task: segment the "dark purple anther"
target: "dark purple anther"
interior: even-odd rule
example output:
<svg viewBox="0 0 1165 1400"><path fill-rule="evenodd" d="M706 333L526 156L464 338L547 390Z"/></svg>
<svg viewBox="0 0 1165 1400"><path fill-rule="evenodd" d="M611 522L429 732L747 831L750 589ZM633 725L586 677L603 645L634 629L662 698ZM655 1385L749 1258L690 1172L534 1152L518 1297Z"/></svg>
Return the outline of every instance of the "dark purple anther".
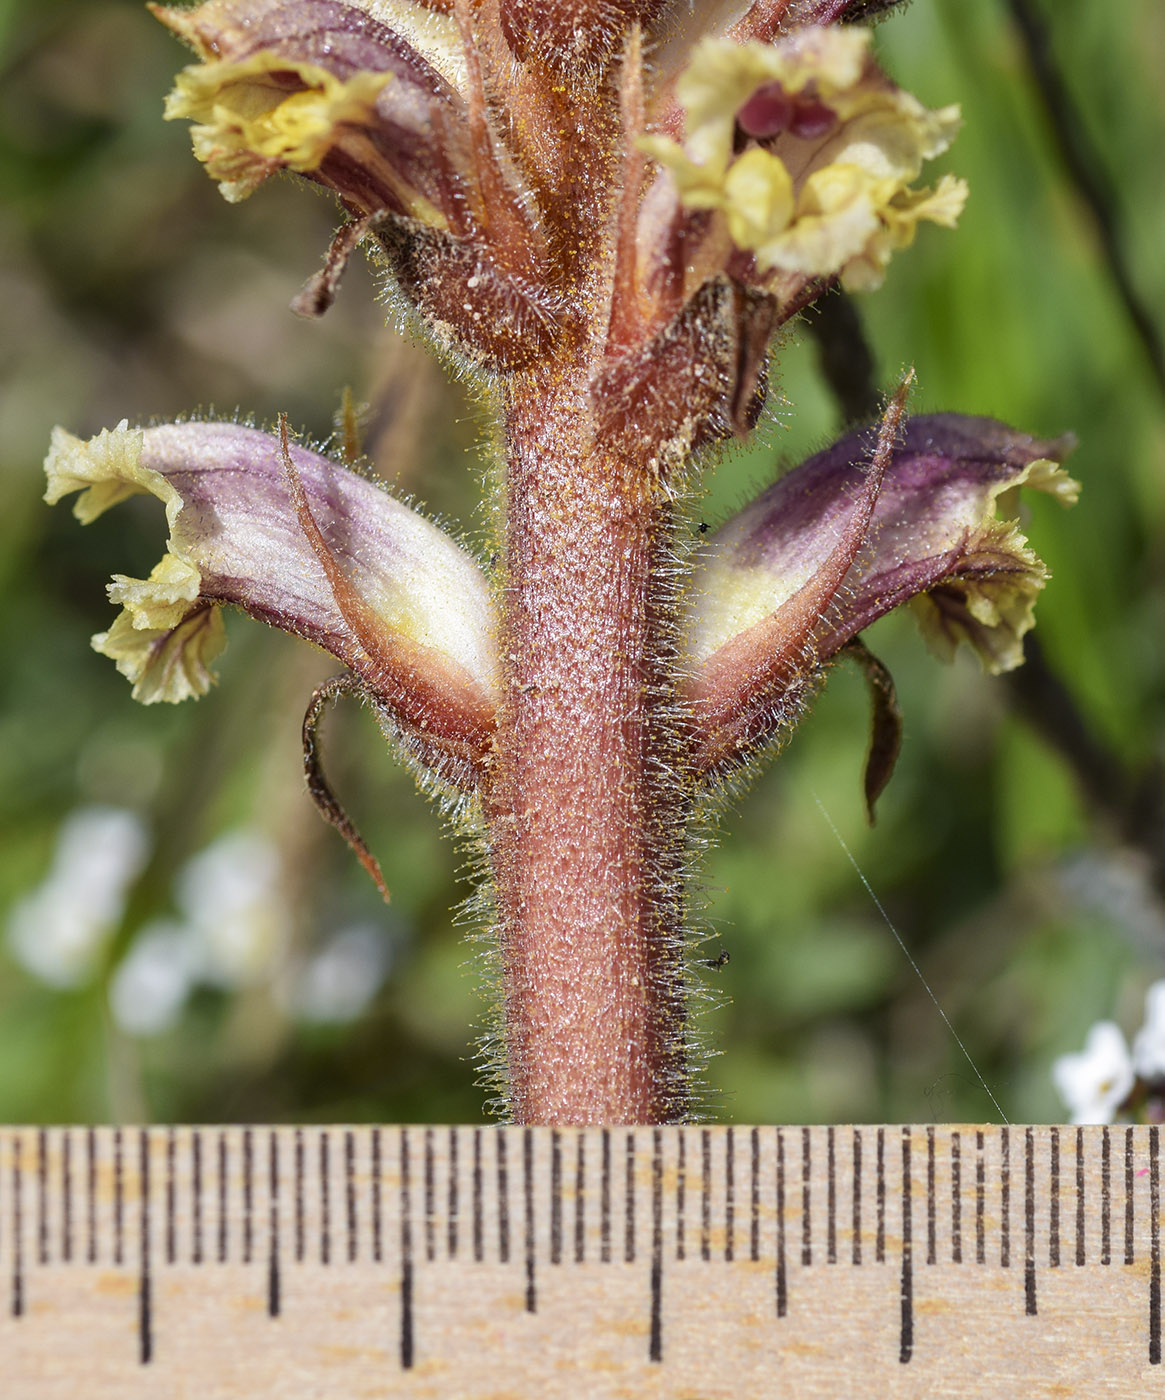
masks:
<svg viewBox="0 0 1165 1400"><path fill-rule="evenodd" d="M757 89L737 111L738 128L745 136L761 140L771 139L787 131L800 139L815 139L828 133L836 122L836 114L809 91L791 95L775 80Z"/></svg>
<svg viewBox="0 0 1165 1400"><path fill-rule="evenodd" d="M818 138L827 134L836 123L836 115L831 109L815 99L809 99L796 102L788 128L792 135L805 140Z"/></svg>
<svg viewBox="0 0 1165 1400"><path fill-rule="evenodd" d="M737 121L745 134L758 139L774 137L787 129L794 114L794 101L785 91L779 82L773 81L757 89L740 108L737 114Z"/></svg>

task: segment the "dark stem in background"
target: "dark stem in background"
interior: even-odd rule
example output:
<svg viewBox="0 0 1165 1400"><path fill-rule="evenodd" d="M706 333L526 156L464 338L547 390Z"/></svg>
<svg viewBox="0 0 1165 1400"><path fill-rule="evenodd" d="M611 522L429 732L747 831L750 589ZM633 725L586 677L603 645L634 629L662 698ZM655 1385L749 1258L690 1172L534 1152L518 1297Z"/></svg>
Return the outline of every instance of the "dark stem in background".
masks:
<svg viewBox="0 0 1165 1400"><path fill-rule="evenodd" d="M1155 889L1165 899L1165 772L1159 762L1150 763L1144 771L1135 775L1097 734L1067 685L1052 669L1036 636L1030 631L1024 639L1024 665L1002 678L1014 710L1068 766L1089 809L1112 829L1121 841L1142 853L1150 863L1150 878ZM818 314L808 314L805 322L817 341L821 367L845 423L876 416L880 407L874 359L859 313L852 300L839 290L823 298L817 305Z"/></svg>
<svg viewBox="0 0 1165 1400"><path fill-rule="evenodd" d="M1010 11L1022 39L1031 70L1044 105L1054 140L1069 179L1093 216L1109 273L1158 387L1165 397L1165 346L1160 333L1135 286L1121 246L1119 202L1067 86L1056 65L1047 27L1033 0L1008 0Z"/></svg>
<svg viewBox="0 0 1165 1400"><path fill-rule="evenodd" d="M1039 641L1030 631L1024 639L1024 665L1004 678L1014 710L1025 719L1070 768L1086 803L1111 826L1122 841L1142 852L1151 863L1150 877L1156 890L1165 898L1165 775L1159 763L1151 763L1143 773L1134 776L1092 730L1066 684L1051 670Z"/></svg>
<svg viewBox="0 0 1165 1400"><path fill-rule="evenodd" d="M873 356L865 335L860 315L852 299L839 288L822 297L805 315L805 323L817 343L819 365L839 408L844 428L878 417L882 408Z"/></svg>

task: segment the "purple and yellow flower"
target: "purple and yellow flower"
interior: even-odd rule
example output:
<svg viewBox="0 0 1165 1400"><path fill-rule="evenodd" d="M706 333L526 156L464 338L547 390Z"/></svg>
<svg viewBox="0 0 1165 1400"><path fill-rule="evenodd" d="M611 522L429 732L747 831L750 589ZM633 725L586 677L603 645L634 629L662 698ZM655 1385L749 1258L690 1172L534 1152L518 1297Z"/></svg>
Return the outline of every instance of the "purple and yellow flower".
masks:
<svg viewBox="0 0 1165 1400"><path fill-rule="evenodd" d="M1073 441L1032 439L990 419L943 414L912 418L876 472L866 468L878 451L874 431L851 433L779 480L718 530L696 575L690 630L691 694L704 718L704 767L736 760L772 732L776 715L790 715L816 674L869 624L899 605L911 604L928 644L945 660L961 642L971 646L990 672L1010 670L1023 662L1022 638L1034 623L1034 604L1049 575L1014 522L996 517L1000 499L1021 486L1051 494L1065 506L1075 502L1079 487L1058 465Z"/></svg>
<svg viewBox="0 0 1165 1400"><path fill-rule="evenodd" d="M859 29L807 28L771 44L708 38L697 46L674 88L684 118L681 138L654 134L641 139L641 147L658 160L684 209L715 211L734 248L753 257L752 281L761 286L782 284L783 295L794 299L796 281L837 276L852 290L876 288L893 251L908 246L922 219L952 227L966 199L966 184L946 175L933 191L914 187L924 163L947 149L961 124L956 106L931 111L887 80L871 59L868 33Z"/></svg>
<svg viewBox="0 0 1165 1400"><path fill-rule="evenodd" d="M366 694L435 767L466 782L487 751L499 684L493 602L482 571L469 553L446 533L365 476L273 435L232 423L193 422L135 430L122 425L85 443L58 429L46 464L50 503L79 490L74 514L85 524L133 493L151 494L164 503L170 532L166 553L146 580L115 575L108 594L123 609L108 630L94 637L94 648L113 659L142 702L177 701L205 693L213 680L212 663L225 644L221 608L231 605L329 651L360 680Z"/></svg>

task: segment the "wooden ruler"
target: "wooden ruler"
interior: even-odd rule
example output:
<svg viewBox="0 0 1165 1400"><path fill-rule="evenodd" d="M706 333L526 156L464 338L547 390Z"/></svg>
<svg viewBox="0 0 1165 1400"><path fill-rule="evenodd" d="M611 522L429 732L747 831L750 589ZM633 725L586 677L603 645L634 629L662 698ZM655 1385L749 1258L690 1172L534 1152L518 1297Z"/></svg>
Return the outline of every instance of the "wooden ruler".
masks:
<svg viewBox="0 0 1165 1400"><path fill-rule="evenodd" d="M341 1128L204 1127L0 1129L0 1394L6 1400L83 1400L386 1397L747 1400L751 1397L1136 1397L1165 1392L1161 1353L1160 1129L996 1126L712 1127L567 1130L478 1127Z"/></svg>

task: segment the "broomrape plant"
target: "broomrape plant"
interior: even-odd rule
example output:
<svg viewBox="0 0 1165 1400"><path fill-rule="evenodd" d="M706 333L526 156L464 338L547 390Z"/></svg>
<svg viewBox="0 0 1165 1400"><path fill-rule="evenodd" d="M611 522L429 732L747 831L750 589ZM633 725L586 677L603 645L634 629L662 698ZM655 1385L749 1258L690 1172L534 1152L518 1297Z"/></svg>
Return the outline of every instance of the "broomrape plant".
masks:
<svg viewBox="0 0 1165 1400"><path fill-rule="evenodd" d="M665 1122L690 1111L690 1041L685 1014L686 892L693 842L712 808L783 739L833 659L853 655L870 679L875 724L866 788L871 805L891 769L898 741L892 683L857 634L888 609L909 602L940 655L967 641L993 672L1016 666L1046 570L999 506L1021 484L1072 502L1077 487L1058 467L1068 443L1036 440L986 418L906 416L907 375L878 426L853 432L781 479L711 534L694 530L693 511L717 444L749 433L763 410L773 335L831 287L871 290L922 222L953 226L967 192L951 175L921 187L922 167L955 137L958 109L928 110L878 69L867 32L847 22L886 7L877 0L777 0L689 5L686 0L211 0L192 10L150 7L198 56L178 78L166 116L191 120L194 151L231 202L285 170L333 191L347 217L296 309L322 313L357 245L383 265L397 306L442 356L471 375L496 416L498 550L489 565L368 477L351 450L338 461L294 442L284 419L275 432L209 420L109 430L85 443L57 429L47 463L50 503L74 491L83 523L137 491L164 502L169 549L146 580L115 575L109 595L124 610L93 645L114 660L144 703L198 696L210 686L228 604L333 653L346 670L314 696L304 728L310 787L376 877L380 874L318 771L314 734L324 702L343 691L362 696L428 789L442 794L483 849L501 992L497 1072L508 1111L518 1122Z"/></svg>

